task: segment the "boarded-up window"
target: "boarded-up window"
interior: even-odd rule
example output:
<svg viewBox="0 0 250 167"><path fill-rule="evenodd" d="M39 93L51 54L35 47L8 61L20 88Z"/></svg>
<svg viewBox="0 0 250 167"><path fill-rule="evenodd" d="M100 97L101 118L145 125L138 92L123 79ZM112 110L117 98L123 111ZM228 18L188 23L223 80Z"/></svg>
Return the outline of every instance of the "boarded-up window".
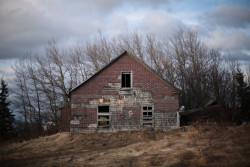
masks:
<svg viewBox="0 0 250 167"><path fill-rule="evenodd" d="M122 72L121 85L122 88L131 88L131 84L132 86L131 81L131 72Z"/></svg>
<svg viewBox="0 0 250 167"><path fill-rule="evenodd" d="M110 119L108 118L110 118L109 111L109 106L98 106L98 127L109 127L110 123Z"/></svg>
<svg viewBox="0 0 250 167"><path fill-rule="evenodd" d="M143 106L142 115L143 122L142 120L142 122L144 126L152 126L153 124L153 107L151 106Z"/></svg>

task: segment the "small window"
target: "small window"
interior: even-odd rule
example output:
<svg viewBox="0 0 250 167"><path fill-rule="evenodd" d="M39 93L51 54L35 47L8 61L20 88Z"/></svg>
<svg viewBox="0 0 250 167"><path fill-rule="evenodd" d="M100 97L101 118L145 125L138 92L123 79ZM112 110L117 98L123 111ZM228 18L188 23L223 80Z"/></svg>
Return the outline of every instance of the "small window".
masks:
<svg viewBox="0 0 250 167"><path fill-rule="evenodd" d="M151 106L143 106L142 111L143 112L142 116L143 122L143 126L152 126L153 124L153 107Z"/></svg>
<svg viewBox="0 0 250 167"><path fill-rule="evenodd" d="M81 120L81 116L79 115L74 115L73 118L74 121L80 121Z"/></svg>
<svg viewBox="0 0 250 167"><path fill-rule="evenodd" d="M131 88L131 72L122 72L121 85L122 88Z"/></svg>
<svg viewBox="0 0 250 167"><path fill-rule="evenodd" d="M109 106L98 106L98 127L106 127L108 128L110 124L110 119L109 110Z"/></svg>

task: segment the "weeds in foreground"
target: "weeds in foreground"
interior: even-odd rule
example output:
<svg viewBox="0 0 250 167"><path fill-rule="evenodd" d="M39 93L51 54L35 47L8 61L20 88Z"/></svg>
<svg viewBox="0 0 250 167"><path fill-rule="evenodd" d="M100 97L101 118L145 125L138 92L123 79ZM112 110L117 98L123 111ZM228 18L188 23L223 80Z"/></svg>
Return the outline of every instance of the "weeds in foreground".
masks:
<svg viewBox="0 0 250 167"><path fill-rule="evenodd" d="M0 161L7 166L19 166L22 164L28 167L31 162L36 166L79 166L83 165L90 166L110 166L111 163L115 166L151 166L155 165L162 166L207 166L249 166L250 162L249 157L250 144L249 143L250 135L249 130L250 126L224 126L214 125L212 126L196 125L194 126L188 126L184 128L179 128L168 131L128 131L113 133L91 133L71 136L69 133L58 133L58 134L20 143L14 144L8 146L0 152L4 157ZM17 160L12 161L13 157Z"/></svg>
<svg viewBox="0 0 250 167"><path fill-rule="evenodd" d="M204 156L201 148L198 143L199 140L202 139L201 136L201 134L196 132L190 132L189 130L188 134L189 132L189 138L194 146L195 147L199 150L200 156L200 158L203 158Z"/></svg>

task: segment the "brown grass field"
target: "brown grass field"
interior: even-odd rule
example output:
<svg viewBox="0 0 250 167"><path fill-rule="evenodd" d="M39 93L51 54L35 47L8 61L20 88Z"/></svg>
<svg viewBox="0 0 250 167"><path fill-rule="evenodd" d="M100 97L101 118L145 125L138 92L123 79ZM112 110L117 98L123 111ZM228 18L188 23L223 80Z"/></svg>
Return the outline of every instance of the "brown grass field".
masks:
<svg viewBox="0 0 250 167"><path fill-rule="evenodd" d="M250 166L250 125L246 126L188 126L184 132L183 127L165 132L159 130L155 131L123 131L112 133L91 133L72 135L68 133L58 133L54 135L39 138L19 143L6 144L1 144L0 157L0 166L31 166L29 167L38 166L96 166L100 167L107 166L132 166L137 167L158 166L181 167L210 166L208 167L221 166L240 166L238 167Z"/></svg>

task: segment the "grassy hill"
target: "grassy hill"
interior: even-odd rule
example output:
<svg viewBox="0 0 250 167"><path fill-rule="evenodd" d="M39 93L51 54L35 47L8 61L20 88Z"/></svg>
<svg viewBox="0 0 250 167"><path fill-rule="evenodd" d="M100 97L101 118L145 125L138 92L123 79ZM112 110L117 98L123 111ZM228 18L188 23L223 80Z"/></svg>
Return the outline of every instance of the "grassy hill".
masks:
<svg viewBox="0 0 250 167"><path fill-rule="evenodd" d="M169 166L173 167L192 166L250 166L250 126L232 126L228 127L214 126L189 126L184 129L180 128L165 132L161 131L124 131L113 133L92 133L73 135L66 133L59 133L54 135L31 140L18 143L1 145L0 156L0 166L99 166L146 166Z"/></svg>

